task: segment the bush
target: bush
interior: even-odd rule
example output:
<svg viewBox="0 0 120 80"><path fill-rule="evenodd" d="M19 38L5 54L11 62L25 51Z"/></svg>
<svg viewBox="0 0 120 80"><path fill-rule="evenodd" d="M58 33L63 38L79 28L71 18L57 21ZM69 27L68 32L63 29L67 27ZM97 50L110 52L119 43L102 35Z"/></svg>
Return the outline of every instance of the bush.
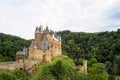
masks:
<svg viewBox="0 0 120 80"><path fill-rule="evenodd" d="M28 76L22 71L20 70L16 70L12 73L17 77L18 80L29 80Z"/></svg>
<svg viewBox="0 0 120 80"><path fill-rule="evenodd" d="M63 56L54 58L52 62L44 65L42 66L40 66L39 70L36 74L36 75L33 76L31 80L89 80L89 79L88 75L84 73L80 73L79 71L80 70L76 68L73 62L70 58L66 57L61 57Z"/></svg>
<svg viewBox="0 0 120 80"><path fill-rule="evenodd" d="M1 70L0 73L0 80L29 80L28 76L22 71L18 70L12 70L14 71L6 70Z"/></svg>
<svg viewBox="0 0 120 80"><path fill-rule="evenodd" d="M15 75L11 74L10 72L2 71L0 73L0 80L16 80L17 79Z"/></svg>
<svg viewBox="0 0 120 80"><path fill-rule="evenodd" d="M63 62L59 61L57 61L56 64L51 67L51 71L54 76L56 76L56 80L89 80L88 76L86 75L88 74L78 72L75 68L72 67L67 65Z"/></svg>
<svg viewBox="0 0 120 80"><path fill-rule="evenodd" d="M50 67L44 67L42 71L39 75L38 80L49 80L47 79L51 80L54 80L53 74L52 76L50 69L48 68Z"/></svg>

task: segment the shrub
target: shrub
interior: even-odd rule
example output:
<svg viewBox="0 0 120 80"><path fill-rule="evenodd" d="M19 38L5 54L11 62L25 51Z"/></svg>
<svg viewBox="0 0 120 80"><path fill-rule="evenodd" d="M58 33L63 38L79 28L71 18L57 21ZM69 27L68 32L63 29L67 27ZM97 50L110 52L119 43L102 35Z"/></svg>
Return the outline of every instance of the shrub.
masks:
<svg viewBox="0 0 120 80"><path fill-rule="evenodd" d="M15 75L11 74L10 72L2 71L0 73L0 80L16 80L17 79Z"/></svg>

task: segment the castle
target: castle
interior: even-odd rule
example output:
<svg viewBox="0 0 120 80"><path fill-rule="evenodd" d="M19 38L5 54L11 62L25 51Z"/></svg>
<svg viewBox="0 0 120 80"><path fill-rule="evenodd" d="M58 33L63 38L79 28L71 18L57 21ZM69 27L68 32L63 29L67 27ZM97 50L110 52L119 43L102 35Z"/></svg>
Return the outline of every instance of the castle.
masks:
<svg viewBox="0 0 120 80"><path fill-rule="evenodd" d="M38 65L42 62L51 62L51 59L57 56L63 55L61 53L61 37L58 35L53 31L48 28L48 25L44 30L42 25L38 27L36 27L35 33L35 37L33 41L32 41L30 46L29 47L28 51L27 52L27 48L25 48L24 46L23 51L18 51L16 54L16 61L12 62L4 62L0 63L0 69L10 69L8 70L21 69L27 70L29 69L33 67L31 66Z"/></svg>
<svg viewBox="0 0 120 80"><path fill-rule="evenodd" d="M29 48L29 54L28 55L29 59L40 59L42 61L49 62L52 60L50 59L56 56L60 56L61 54L61 37L47 27L45 28L47 29L43 29L43 28L42 24L40 27L36 27L35 34L35 38L32 42Z"/></svg>
<svg viewBox="0 0 120 80"><path fill-rule="evenodd" d="M0 69L10 70L19 69L28 71L30 74L31 73L33 72L29 72L29 71L31 71L35 66L39 65L43 62L51 62L52 58L57 57L55 56L60 56L62 55L61 46L61 36L57 35L56 32L53 31L48 28L48 25L44 30L42 25L38 27L36 27L35 34L34 32L35 37L33 41L31 43L28 49L25 47L24 46L23 51L18 51L16 54L16 61L10 62L1 62L0 65ZM85 61L87 60L83 61L83 66L81 66L79 67L80 71L88 73L87 72L87 61Z"/></svg>

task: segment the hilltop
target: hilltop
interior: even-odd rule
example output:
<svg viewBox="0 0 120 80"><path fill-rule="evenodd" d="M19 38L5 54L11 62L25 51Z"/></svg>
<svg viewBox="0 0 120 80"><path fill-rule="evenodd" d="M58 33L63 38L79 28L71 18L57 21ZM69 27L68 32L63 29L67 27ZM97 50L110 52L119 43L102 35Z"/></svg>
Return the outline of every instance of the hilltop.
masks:
<svg viewBox="0 0 120 80"><path fill-rule="evenodd" d="M65 31L57 32L61 35L62 39L62 53L67 56L68 56L74 60L72 61L76 64L74 65L78 65L82 64L82 59L87 59L88 61L88 69L91 69L92 66L97 67L95 64L103 66L100 64L96 64L98 63L102 63L104 67L105 65L105 69L109 75L109 79L112 80L114 79L116 75L120 75L119 68L120 70L120 63L119 65L120 59L120 29L116 30L118 31L113 31L107 32L109 31L103 32L94 33L76 32L72 32L67 30ZM19 37L14 36L10 35L5 35L7 34L0 33L0 52L1 56L0 60L3 61L10 61L15 60L15 58L14 56L16 52L14 51L20 50L24 47L24 43L25 44L27 48L30 44L31 40L26 40ZM87 71L90 72L90 70ZM8 52L9 49L9 54ZM7 56L7 60L6 58Z"/></svg>

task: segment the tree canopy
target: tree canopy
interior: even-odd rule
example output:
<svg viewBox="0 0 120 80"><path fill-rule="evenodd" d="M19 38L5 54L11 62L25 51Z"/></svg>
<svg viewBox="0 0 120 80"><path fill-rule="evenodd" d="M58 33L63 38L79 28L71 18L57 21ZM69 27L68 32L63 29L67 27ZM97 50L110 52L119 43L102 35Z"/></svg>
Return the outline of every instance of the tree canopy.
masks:
<svg viewBox="0 0 120 80"><path fill-rule="evenodd" d="M25 45L27 47L30 45L31 41L32 40L26 40L19 37L5 34L1 33L0 34L0 62L9 61L15 60L15 55L17 51L21 51Z"/></svg>
<svg viewBox="0 0 120 80"><path fill-rule="evenodd" d="M106 76L107 78L107 74L108 73L109 73L109 79L112 80L114 79L116 75L120 75L120 41L120 29L116 30L118 31L109 31L93 33L77 32L72 32L68 30L64 31L62 31L56 32L61 35L62 39L62 52L63 54L68 56L73 59L76 65L81 65L82 63L81 64L82 59L87 59L88 61L88 68L90 68L90 70L93 66L95 68L91 70L94 70L96 68L95 64L101 63L106 67L104 68L107 73L105 71ZM26 40L16 36L8 35L1 33L0 34L0 62L3 61L10 61L15 60L15 55L17 51L21 51L25 45L27 48L30 45L31 41L32 40ZM56 66L58 65L57 63ZM62 66L61 67L62 69Z"/></svg>

